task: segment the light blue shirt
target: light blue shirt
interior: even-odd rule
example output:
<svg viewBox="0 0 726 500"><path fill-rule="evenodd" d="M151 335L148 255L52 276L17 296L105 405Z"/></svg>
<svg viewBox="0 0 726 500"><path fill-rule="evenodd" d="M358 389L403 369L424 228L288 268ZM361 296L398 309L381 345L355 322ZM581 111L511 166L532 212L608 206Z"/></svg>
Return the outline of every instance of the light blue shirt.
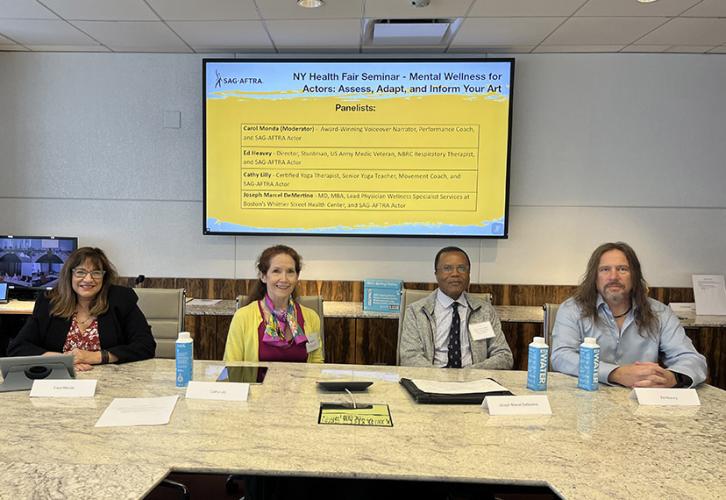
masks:
<svg viewBox="0 0 726 500"><path fill-rule="evenodd" d="M634 363L638 361L659 362L667 369L690 377L693 382L691 388L705 381L707 372L705 357L696 351L691 341L687 336L677 317L667 305L650 298L648 299L659 322L659 327L656 338L646 334L641 336L632 309L626 316L620 331L607 304L598 294L597 307L599 320L593 325L592 318L583 318L579 307L572 298L565 301L558 310L552 336L552 349L551 362L553 370L571 375L577 376L579 364L579 347L585 337L595 337L600 348L599 375L600 382L607 383L609 374L617 367Z"/></svg>

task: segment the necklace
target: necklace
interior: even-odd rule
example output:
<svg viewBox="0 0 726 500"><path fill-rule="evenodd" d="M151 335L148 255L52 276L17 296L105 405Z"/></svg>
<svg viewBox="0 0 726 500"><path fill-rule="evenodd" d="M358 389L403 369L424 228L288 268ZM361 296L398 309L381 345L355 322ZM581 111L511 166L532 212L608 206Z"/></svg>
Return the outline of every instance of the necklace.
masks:
<svg viewBox="0 0 726 500"><path fill-rule="evenodd" d="M618 319L626 315L630 312L632 308L632 303L631 306L624 312L618 315L614 315L612 316L616 319Z"/></svg>

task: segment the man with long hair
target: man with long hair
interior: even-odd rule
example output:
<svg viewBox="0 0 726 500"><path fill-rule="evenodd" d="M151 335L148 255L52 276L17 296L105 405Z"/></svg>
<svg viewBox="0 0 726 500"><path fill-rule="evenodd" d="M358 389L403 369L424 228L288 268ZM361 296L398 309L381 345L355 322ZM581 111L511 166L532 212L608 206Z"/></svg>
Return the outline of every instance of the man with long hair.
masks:
<svg viewBox="0 0 726 500"><path fill-rule="evenodd" d="M574 295L562 304L558 311L552 335L552 370L577 376L579 363L579 346L585 337L595 337L600 347L599 382L630 387L693 387L705 381L707 372L705 357L697 352L676 316L669 307L647 296L648 286L643 276L640 263L633 249L626 242L603 243L593 253L589 260L586 272Z"/></svg>

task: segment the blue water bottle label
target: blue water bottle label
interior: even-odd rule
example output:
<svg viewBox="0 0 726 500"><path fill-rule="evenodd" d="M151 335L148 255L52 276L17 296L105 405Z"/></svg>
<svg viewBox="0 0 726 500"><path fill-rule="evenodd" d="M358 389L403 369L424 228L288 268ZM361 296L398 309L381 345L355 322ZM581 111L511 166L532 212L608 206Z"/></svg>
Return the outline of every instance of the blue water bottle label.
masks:
<svg viewBox="0 0 726 500"><path fill-rule="evenodd" d="M542 391L547 389L547 379L548 367L549 349L545 347L541 348L530 346L528 354L528 365L527 388L531 390Z"/></svg>
<svg viewBox="0 0 726 500"><path fill-rule="evenodd" d="M186 387L192 378L193 368L193 342L178 342L176 345L176 387Z"/></svg>
<svg viewBox="0 0 726 500"><path fill-rule="evenodd" d="M578 383L578 387L585 390L592 391L597 390L599 381L598 377L599 365L599 348L581 347L580 350L580 357Z"/></svg>

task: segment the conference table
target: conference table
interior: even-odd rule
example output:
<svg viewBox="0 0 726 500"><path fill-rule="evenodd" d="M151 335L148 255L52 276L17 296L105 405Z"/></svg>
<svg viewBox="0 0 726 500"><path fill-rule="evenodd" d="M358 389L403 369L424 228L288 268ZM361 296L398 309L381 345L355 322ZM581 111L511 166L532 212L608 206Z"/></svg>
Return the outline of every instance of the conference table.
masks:
<svg viewBox="0 0 726 500"><path fill-rule="evenodd" d="M135 363L99 366L77 375L79 379L98 379L94 398L30 398L28 392L0 393L0 498L139 498L152 489L171 471L362 479L381 479L545 486L564 498L704 498L722 494L726 485L726 392L705 384L697 389L701 407L642 407L629 398L628 388L601 386L597 392L577 390L575 378L550 372L547 395L552 409L552 416L492 416L478 405L418 405L395 379L399 377L445 381L465 381L491 377L517 395L536 394L526 389L525 371L448 370L410 367L259 363L270 367L266 379L261 385L251 385L248 402L185 399L185 390L174 386L174 360L154 359ZM375 381L367 391L355 394L358 403L388 403L393 427L373 427L318 424L320 402L349 402L348 394L321 391L315 381L338 376ZM168 425L97 428L93 426L113 398L166 396L180 395ZM194 380L214 381L224 365L220 362L199 361L194 364Z"/></svg>

